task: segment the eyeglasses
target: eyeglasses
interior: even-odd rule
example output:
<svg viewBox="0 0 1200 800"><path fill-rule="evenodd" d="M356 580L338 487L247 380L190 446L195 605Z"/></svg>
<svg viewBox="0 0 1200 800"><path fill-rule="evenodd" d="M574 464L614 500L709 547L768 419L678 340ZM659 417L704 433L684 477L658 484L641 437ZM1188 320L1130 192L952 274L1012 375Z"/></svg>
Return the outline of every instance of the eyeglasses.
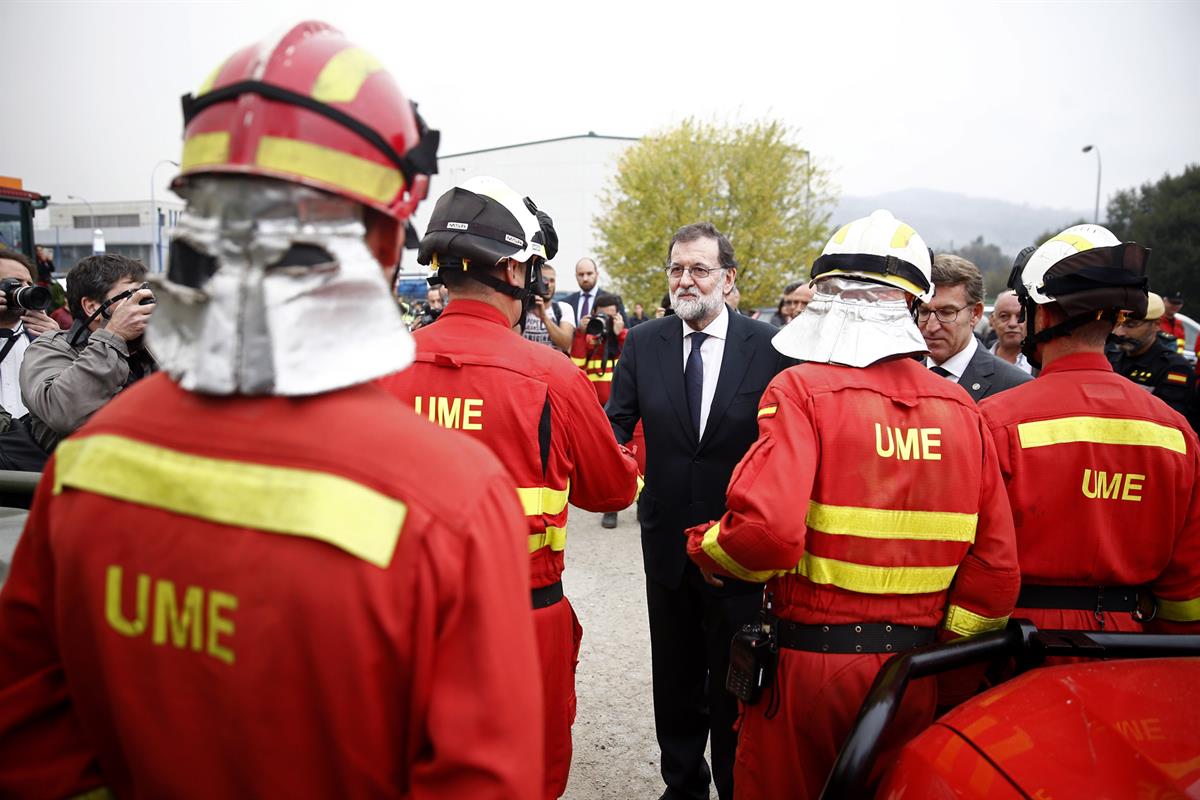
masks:
<svg viewBox="0 0 1200 800"><path fill-rule="evenodd" d="M958 316L966 307L958 308L946 308L934 309L927 307L921 307L917 313L918 323L925 323L932 313L941 324L949 324L954 322Z"/></svg>
<svg viewBox="0 0 1200 800"><path fill-rule="evenodd" d="M685 272L689 273L694 280L703 280L713 273L721 270L724 267L708 268L703 266L685 267L674 265L668 265L665 269L666 273L672 280L680 280Z"/></svg>

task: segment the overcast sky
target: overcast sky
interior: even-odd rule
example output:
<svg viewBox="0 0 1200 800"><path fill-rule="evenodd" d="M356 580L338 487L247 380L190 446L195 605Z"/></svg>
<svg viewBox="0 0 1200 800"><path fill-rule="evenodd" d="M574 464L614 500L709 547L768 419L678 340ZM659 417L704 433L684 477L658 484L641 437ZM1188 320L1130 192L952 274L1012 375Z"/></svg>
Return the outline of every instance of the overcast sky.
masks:
<svg viewBox="0 0 1200 800"><path fill-rule="evenodd" d="M325 19L382 60L443 136L443 154L580 133L639 136L692 116L730 120L775 116L798 129L798 141L831 169L840 191L857 196L922 186L1042 206L1090 210L1094 197L1097 161L1080 146L1098 144L1103 160L1103 196L1200 161L1200 6L1198 2L1018 3L723 3L455 1L382 3L332 2L87 3L0 1L0 29L3 33L4 121L0 127L0 174L22 177L27 187L65 201L68 193L98 201L147 199L155 162L180 156L179 100L233 51L305 18ZM158 170L159 191L170 181L171 169Z"/></svg>

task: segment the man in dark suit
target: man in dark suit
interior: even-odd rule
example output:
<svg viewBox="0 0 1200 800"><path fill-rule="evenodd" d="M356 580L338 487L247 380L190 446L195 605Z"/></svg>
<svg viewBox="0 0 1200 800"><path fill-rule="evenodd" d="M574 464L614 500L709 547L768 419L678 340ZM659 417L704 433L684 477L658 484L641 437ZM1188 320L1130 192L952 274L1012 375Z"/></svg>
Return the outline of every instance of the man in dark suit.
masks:
<svg viewBox="0 0 1200 800"><path fill-rule="evenodd" d="M704 759L705 742L712 734L712 778L722 799L732 798L732 767L736 744L736 699L724 689L731 638L738 628L752 620L761 606L762 586L726 578L708 583L686 555L685 528L722 516L731 472L757 437L758 400L772 377L792 363L769 345L776 328L729 311L724 302L735 283L736 265L731 244L709 222L682 227L671 240L667 273L673 315L649 321L630 330L615 372L607 412L619 442L628 442L639 419L643 422L646 442L645 486L639 504L651 641L655 721L667 798L708 798L710 771Z"/></svg>
<svg viewBox="0 0 1200 800"><path fill-rule="evenodd" d="M1030 380L1030 375L994 355L979 343L973 332L984 311L982 274L973 263L956 255L940 254L933 259L932 274L936 291L931 301L918 309L918 325L930 351L925 363L936 373L956 382L965 389L976 402Z"/></svg>
<svg viewBox="0 0 1200 800"><path fill-rule="evenodd" d="M575 272L580 291L569 294L564 300L573 309L580 331L586 327L586 317L593 316L595 300L599 295L615 293L597 287L599 271L595 261L588 257L583 257L576 263ZM631 327L621 298L617 296L618 311L626 327Z"/></svg>

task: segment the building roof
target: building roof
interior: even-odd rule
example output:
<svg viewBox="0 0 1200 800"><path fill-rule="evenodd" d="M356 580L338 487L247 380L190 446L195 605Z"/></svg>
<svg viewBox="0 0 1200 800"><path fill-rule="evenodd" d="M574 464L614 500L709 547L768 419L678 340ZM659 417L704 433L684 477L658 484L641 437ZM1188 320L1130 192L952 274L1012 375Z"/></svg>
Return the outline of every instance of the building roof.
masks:
<svg viewBox="0 0 1200 800"><path fill-rule="evenodd" d="M439 156L438 160L518 148L579 139L595 139L636 142L641 141L639 137L610 136L597 134L590 130L587 134L583 134L524 142Z"/></svg>

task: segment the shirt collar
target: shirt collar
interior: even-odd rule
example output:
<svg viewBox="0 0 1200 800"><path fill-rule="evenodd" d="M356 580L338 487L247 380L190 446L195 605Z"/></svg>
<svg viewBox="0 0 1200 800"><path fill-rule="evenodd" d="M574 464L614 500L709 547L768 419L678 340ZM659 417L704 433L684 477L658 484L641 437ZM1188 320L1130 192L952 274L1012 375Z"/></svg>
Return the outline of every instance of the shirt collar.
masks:
<svg viewBox="0 0 1200 800"><path fill-rule="evenodd" d="M967 344L961 351L952 356L939 366L951 374L956 380L961 378L978 347L978 342L972 334ZM926 366L931 367L935 365L931 358L926 356Z"/></svg>
<svg viewBox="0 0 1200 800"><path fill-rule="evenodd" d="M1021 368L1028 363L1026 357L1023 352L1018 351L1014 366ZM1001 358L998 354L999 339L989 348L989 352L999 358Z"/></svg>
<svg viewBox="0 0 1200 800"><path fill-rule="evenodd" d="M1084 352L1065 355L1060 357L1049 364L1044 365L1041 371L1041 375L1063 371L1092 370L1098 370L1106 372L1113 372L1112 366L1104 354L1095 352Z"/></svg>
<svg viewBox="0 0 1200 800"><path fill-rule="evenodd" d="M460 298L452 300L444 309L442 316L469 316L498 324L506 328L512 328L506 316L498 309L490 304L480 301Z"/></svg>
<svg viewBox="0 0 1200 800"><path fill-rule="evenodd" d="M705 327L700 331L714 338L725 340L727 337L727 333L729 321L729 315L728 308L723 305L720 314ZM687 322L680 318L680 322L683 327L683 335L685 338L690 334L696 332Z"/></svg>

